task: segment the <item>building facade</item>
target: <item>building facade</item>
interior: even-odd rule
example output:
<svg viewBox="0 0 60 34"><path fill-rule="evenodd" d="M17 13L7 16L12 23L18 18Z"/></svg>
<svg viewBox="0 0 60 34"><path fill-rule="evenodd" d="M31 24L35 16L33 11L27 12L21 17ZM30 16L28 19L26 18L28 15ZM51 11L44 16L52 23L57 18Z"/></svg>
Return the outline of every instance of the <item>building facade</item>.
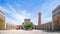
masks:
<svg viewBox="0 0 60 34"><path fill-rule="evenodd" d="M3 10L0 10L0 30L4 30L5 28L5 14Z"/></svg>
<svg viewBox="0 0 60 34"><path fill-rule="evenodd" d="M40 28L43 30L60 30L60 5L58 5L52 12L52 22L43 24L42 23Z"/></svg>
<svg viewBox="0 0 60 34"><path fill-rule="evenodd" d="M41 27L42 30L52 30L52 22L47 22L49 23L42 24Z"/></svg>
<svg viewBox="0 0 60 34"><path fill-rule="evenodd" d="M28 24L30 21L30 19L24 19L24 24Z"/></svg>
<svg viewBox="0 0 60 34"><path fill-rule="evenodd" d="M53 28L54 29L60 29L60 5L58 6L53 10L52 15L53 19L52 17L53 20L53 24L52 22Z"/></svg>
<svg viewBox="0 0 60 34"><path fill-rule="evenodd" d="M6 23L6 30L16 30L17 26L12 24Z"/></svg>

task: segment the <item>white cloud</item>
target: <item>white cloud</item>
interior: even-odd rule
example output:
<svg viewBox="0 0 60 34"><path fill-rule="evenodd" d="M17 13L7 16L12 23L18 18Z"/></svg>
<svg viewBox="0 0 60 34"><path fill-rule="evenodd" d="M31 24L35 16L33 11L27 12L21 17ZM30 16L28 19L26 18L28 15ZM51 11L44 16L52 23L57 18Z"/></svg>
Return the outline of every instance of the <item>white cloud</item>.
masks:
<svg viewBox="0 0 60 34"><path fill-rule="evenodd" d="M30 18L31 17L31 14L26 11L26 10L22 10L22 11L20 11L20 13L19 13L12 7L10 5L7 5L8 6L8 8L10 11L7 11L7 14L9 14L9 16L11 16L11 17L9 17L9 19L7 19L7 21L10 20L9 22L13 23L12 22L14 22L17 23L18 22L18 24L22 24L23 21L24 21L24 18ZM8 15L7 16L8 17ZM11 18L13 18L11 19ZM13 21L11 22L11 21Z"/></svg>
<svg viewBox="0 0 60 34"><path fill-rule="evenodd" d="M31 13L29 13L25 10L23 10L19 13L24 16L26 17L24 18L30 18L31 17Z"/></svg>
<svg viewBox="0 0 60 34"><path fill-rule="evenodd" d="M20 12L18 11L20 9L21 6L20 3L18 4L16 3L13 5L15 8L12 7L11 5L9 5L8 3L10 3L10 2L6 3L7 4L7 7L5 8L5 10L7 12L7 17L6 18L7 18L7 21L9 21L11 23L19 24L20 23L21 24L24 21L24 18L30 18L31 17L31 13L28 12L27 10L20 10ZM42 4L42 7L39 8L42 8L42 23L44 23L52 20L52 17L51 16L53 15L51 13L52 11L57 5L60 4L60 1L57 1L57 0L47 0L44 4ZM36 21L37 22L37 20L36 19L35 16L34 17L32 17L32 21L34 21L35 22ZM18 10L17 9L15 10L16 7L18 7ZM7 8L7 7L9 7ZM8 14L10 14L8 15ZM13 2L14 3L14 2ZM14 6L15 5L15 6ZM5 6L4 6L5 7ZM25 6L24 6L25 7ZM18 12L19 12L19 13ZM8 16L9 16L9 17ZM7 17L8 17L8 18Z"/></svg>
<svg viewBox="0 0 60 34"><path fill-rule="evenodd" d="M6 23L17 25L19 25L18 22L10 18L6 17Z"/></svg>

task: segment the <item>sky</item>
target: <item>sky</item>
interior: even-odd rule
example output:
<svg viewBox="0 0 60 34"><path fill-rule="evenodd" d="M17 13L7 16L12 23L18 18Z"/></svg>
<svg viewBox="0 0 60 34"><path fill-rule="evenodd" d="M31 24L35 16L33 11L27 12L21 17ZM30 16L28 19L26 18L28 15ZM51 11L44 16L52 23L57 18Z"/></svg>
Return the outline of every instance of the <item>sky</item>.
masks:
<svg viewBox="0 0 60 34"><path fill-rule="evenodd" d="M41 12L42 16L41 17L42 24L47 23L52 21L52 11L60 4L60 0L0 0L0 9L3 9L6 14L6 23L17 25L22 25L22 24L24 21L24 19L31 19L31 22L33 22L33 24L37 25L38 23L38 12Z"/></svg>

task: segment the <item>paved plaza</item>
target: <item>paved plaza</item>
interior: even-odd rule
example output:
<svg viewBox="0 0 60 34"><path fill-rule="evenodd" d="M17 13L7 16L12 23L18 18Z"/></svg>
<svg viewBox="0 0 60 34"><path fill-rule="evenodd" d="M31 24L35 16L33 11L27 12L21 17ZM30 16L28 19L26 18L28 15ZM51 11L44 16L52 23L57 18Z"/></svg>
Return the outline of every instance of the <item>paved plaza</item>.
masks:
<svg viewBox="0 0 60 34"><path fill-rule="evenodd" d="M60 34L60 32L49 32L42 30L0 30L0 34Z"/></svg>

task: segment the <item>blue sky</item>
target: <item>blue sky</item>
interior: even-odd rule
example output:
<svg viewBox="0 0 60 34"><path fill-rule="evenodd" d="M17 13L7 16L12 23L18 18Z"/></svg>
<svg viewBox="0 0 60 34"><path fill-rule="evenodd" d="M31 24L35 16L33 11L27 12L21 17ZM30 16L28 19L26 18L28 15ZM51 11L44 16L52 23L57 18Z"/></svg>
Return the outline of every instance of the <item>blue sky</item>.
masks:
<svg viewBox="0 0 60 34"><path fill-rule="evenodd" d="M60 0L0 0L0 8L1 8L5 11L6 15L6 23L15 24L15 25L22 24L22 22L23 22L25 18L30 18L33 23L37 25L38 23L38 12L41 12L42 16L41 20L42 18L42 24L45 23L52 21L52 13L53 9L54 9L60 4Z"/></svg>

